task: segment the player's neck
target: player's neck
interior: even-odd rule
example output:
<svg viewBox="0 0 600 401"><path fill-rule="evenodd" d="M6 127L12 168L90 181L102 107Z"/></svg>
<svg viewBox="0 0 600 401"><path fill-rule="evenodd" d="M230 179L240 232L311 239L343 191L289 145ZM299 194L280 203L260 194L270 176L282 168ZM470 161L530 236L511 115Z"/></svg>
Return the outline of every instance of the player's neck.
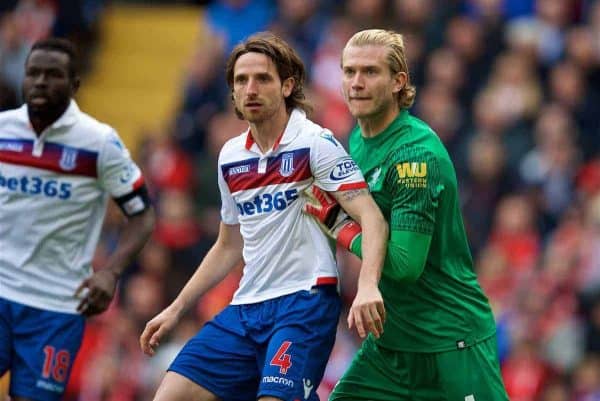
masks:
<svg viewBox="0 0 600 401"><path fill-rule="evenodd" d="M250 123L251 134L262 152L264 153L272 149L275 143L284 131L288 122L290 116L284 108L282 111L278 112L274 115L270 119L255 123Z"/></svg>
<svg viewBox="0 0 600 401"><path fill-rule="evenodd" d="M31 126L36 134L40 136L46 128L53 124L59 118L62 113L57 115L53 115L41 114L29 112L29 119Z"/></svg>
<svg viewBox="0 0 600 401"><path fill-rule="evenodd" d="M28 105L27 110L29 119L31 126L37 135L40 136L46 128L50 126L55 122L65 113L67 109L69 104L66 104L58 107L39 109Z"/></svg>
<svg viewBox="0 0 600 401"><path fill-rule="evenodd" d="M358 125L360 126L361 132L363 137L371 138L376 136L383 132L397 117L401 111L396 107L390 107L380 113L374 114L364 118L357 118Z"/></svg>

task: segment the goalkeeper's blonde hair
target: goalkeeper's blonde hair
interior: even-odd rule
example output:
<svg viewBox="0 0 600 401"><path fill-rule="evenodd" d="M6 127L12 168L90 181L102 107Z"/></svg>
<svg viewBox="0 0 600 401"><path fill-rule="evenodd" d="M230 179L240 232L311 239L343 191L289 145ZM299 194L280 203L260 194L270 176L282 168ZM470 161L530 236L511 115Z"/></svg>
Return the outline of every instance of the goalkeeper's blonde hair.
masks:
<svg viewBox="0 0 600 401"><path fill-rule="evenodd" d="M379 29L369 29L358 32L351 37L347 43L342 54L342 65L343 63L343 55L346 49L351 46L358 47L373 45L374 46L382 46L387 48L387 63L392 75L402 71L407 74L407 80L405 86L397 93L397 104L401 109L410 108L414 102L416 92L416 88L410 82L410 76L405 51L404 41L402 35L394 31Z"/></svg>

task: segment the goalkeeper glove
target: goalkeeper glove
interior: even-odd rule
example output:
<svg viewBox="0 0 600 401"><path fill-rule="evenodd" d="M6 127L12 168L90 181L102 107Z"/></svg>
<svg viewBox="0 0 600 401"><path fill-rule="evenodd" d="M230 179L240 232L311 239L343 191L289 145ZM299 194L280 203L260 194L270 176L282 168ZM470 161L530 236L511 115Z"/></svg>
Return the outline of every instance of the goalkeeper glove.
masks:
<svg viewBox="0 0 600 401"><path fill-rule="evenodd" d="M313 216L320 224L324 232L332 238L339 244L350 251L353 243L362 231L360 225L353 220L341 207L333 197L320 189L314 185L310 185L304 192L309 201L304 205L303 210L306 214Z"/></svg>

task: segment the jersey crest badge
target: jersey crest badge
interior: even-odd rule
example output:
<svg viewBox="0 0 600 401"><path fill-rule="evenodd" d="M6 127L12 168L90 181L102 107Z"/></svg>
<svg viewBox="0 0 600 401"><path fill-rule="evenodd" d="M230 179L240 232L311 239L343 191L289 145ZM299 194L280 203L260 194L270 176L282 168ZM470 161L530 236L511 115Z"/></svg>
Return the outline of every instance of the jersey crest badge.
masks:
<svg viewBox="0 0 600 401"><path fill-rule="evenodd" d="M64 147L62 151L61 157L59 163L59 165L63 170L68 171L75 169L78 152L77 150L72 148Z"/></svg>
<svg viewBox="0 0 600 401"><path fill-rule="evenodd" d="M294 171L294 161L293 157L294 157L293 153L284 153L281 158L280 167L279 171L281 176L286 177L290 176Z"/></svg>
<svg viewBox="0 0 600 401"><path fill-rule="evenodd" d="M367 181L368 181L368 185L370 190L373 191L381 176L381 171L382 173L381 167L377 167L377 168L373 170Z"/></svg>

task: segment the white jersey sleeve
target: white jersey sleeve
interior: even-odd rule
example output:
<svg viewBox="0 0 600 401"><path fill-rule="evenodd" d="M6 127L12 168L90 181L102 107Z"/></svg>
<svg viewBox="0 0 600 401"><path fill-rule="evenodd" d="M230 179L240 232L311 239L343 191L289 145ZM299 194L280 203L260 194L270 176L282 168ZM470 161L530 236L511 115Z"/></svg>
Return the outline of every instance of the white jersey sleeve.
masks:
<svg viewBox="0 0 600 401"><path fill-rule="evenodd" d="M325 129L318 135L315 135L312 149L310 162L311 168L315 181L315 185L324 190L329 192L363 188L367 187L363 176L358 166L329 130Z"/></svg>
<svg viewBox="0 0 600 401"><path fill-rule="evenodd" d="M220 161L218 167L218 186L220 191L221 201L221 218L224 224L233 225L239 224L238 215L238 210L229 188L224 178Z"/></svg>
<svg viewBox="0 0 600 401"><path fill-rule="evenodd" d="M128 194L137 189L143 184L143 177L140 169L132 160L129 152L115 131L113 130L108 136L100 152L98 164L98 175L100 186L104 189L114 198L118 198Z"/></svg>

